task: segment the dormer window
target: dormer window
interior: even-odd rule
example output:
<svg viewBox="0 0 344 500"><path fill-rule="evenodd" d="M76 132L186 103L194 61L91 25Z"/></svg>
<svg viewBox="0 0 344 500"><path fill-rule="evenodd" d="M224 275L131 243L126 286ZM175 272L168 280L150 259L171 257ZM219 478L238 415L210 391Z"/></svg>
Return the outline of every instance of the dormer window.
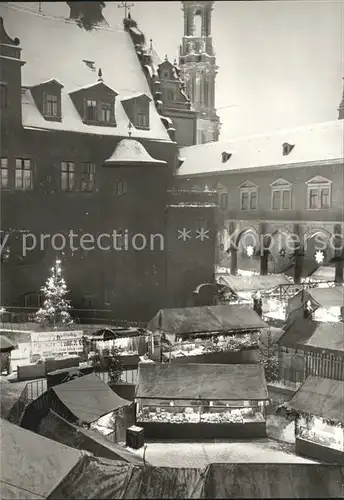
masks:
<svg viewBox="0 0 344 500"><path fill-rule="evenodd" d="M59 99L57 95L48 93L45 93L44 96L43 106L44 112L44 116L49 117L58 117L60 116L59 107Z"/></svg>
<svg viewBox="0 0 344 500"><path fill-rule="evenodd" d="M295 146L288 143L284 143L282 146L283 149L282 150L283 156L285 156L289 155Z"/></svg>
<svg viewBox="0 0 344 500"><path fill-rule="evenodd" d="M124 98L121 101L124 109L130 121L136 129L148 130L150 126L149 117L150 104L151 98L144 94L140 94L132 97Z"/></svg>
<svg viewBox="0 0 344 500"><path fill-rule="evenodd" d="M54 79L47 81L35 86L31 87L31 93L37 107L42 114L45 120L54 121L61 121L62 116L61 99L61 91L63 87L61 83Z"/></svg>
<svg viewBox="0 0 344 500"><path fill-rule="evenodd" d="M101 80L91 86L86 86L71 93L70 96L84 123L91 125L106 126L116 126L115 111L115 99L118 94Z"/></svg>
<svg viewBox="0 0 344 500"><path fill-rule="evenodd" d="M232 154L227 152L222 152L222 163L225 163L231 158Z"/></svg>
<svg viewBox="0 0 344 500"><path fill-rule="evenodd" d="M93 100L86 100L86 110L85 117L87 121L97 121L97 101Z"/></svg>

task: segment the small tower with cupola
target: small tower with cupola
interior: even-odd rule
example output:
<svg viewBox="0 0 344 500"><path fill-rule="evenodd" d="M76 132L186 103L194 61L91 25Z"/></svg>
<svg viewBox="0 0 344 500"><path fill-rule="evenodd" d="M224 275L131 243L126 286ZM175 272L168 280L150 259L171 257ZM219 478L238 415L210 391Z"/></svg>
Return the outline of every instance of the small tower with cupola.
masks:
<svg viewBox="0 0 344 500"><path fill-rule="evenodd" d="M201 144L218 140L220 131L220 120L216 112L215 105L215 80L218 68L216 61L211 32L211 17L214 1L183 1L184 23L184 34L180 48L179 64L181 77L186 85L186 93L189 97L194 109L197 113L197 144Z"/></svg>

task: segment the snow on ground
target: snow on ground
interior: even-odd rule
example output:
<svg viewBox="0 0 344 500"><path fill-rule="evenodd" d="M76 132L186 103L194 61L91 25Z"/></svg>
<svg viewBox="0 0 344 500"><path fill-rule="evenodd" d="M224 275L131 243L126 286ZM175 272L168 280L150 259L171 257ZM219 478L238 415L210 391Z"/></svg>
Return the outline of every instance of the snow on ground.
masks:
<svg viewBox="0 0 344 500"><path fill-rule="evenodd" d="M164 467L203 467L210 463L318 463L283 450L290 446L267 439L259 439L261 440L247 441L195 442L147 442L145 458L152 465ZM141 457L143 456L144 448L137 450L129 449Z"/></svg>

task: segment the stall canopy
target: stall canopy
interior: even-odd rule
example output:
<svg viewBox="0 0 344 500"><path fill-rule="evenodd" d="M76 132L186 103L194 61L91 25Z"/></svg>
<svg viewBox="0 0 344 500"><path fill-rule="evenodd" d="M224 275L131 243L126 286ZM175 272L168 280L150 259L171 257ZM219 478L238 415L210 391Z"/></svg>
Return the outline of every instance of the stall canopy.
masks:
<svg viewBox="0 0 344 500"><path fill-rule="evenodd" d="M139 398L162 399L191 399L196 400L200 399L213 400L269 400L263 367L258 364L228 364L224 365L216 364L191 364L151 364L139 365L138 381L135 396Z"/></svg>
<svg viewBox="0 0 344 500"><path fill-rule="evenodd" d="M325 349L333 351L344 351L344 335L343 324L341 323L319 322L308 319L298 318L289 325L282 336L277 342L280 346L296 349L308 347L312 347L321 349Z"/></svg>
<svg viewBox="0 0 344 500"><path fill-rule="evenodd" d="M312 415L337 422L344 422L343 403L344 385L344 381L335 380L312 376L309 376L306 380L296 392L291 400L283 406L287 409Z"/></svg>
<svg viewBox="0 0 344 500"><path fill-rule="evenodd" d="M57 386L52 387L50 390L67 409L79 420L86 423L93 423L101 417L122 407L130 405L131 402L120 397L105 383L96 375L92 373Z"/></svg>
<svg viewBox="0 0 344 500"><path fill-rule="evenodd" d="M143 465L143 460L138 456L128 451L123 447L114 443L107 439L95 430L90 430L75 426L53 411L51 409L47 416L41 422L38 430L39 434L46 437L54 440L73 448L82 449L94 454L95 456L102 457L114 460L118 460L138 465Z"/></svg>
<svg viewBox="0 0 344 500"><path fill-rule="evenodd" d="M73 467L78 463L82 456L81 452L21 428L3 419L0 419L1 425L0 429L1 435L1 485L0 498L7 499L39 499L46 498L59 484Z"/></svg>
<svg viewBox="0 0 344 500"><path fill-rule="evenodd" d="M218 282L230 288L234 293L238 294L241 292L246 293L259 291L267 293L276 290L281 285L287 285L292 282L283 274L272 274L270 275L257 275L247 276L227 275L223 275L218 278Z"/></svg>
<svg viewBox="0 0 344 500"><path fill-rule="evenodd" d="M333 281L335 280L335 265L333 264L331 265L325 266L321 266L314 271L309 277L310 282L311 281L318 281L322 282Z"/></svg>
<svg viewBox="0 0 344 500"><path fill-rule="evenodd" d="M148 329L152 331L160 331L166 334L175 335L180 335L194 333L204 333L219 332L256 330L269 327L249 305L242 305L232 304L230 305L224 305L197 307L174 309L163 309L158 312L148 324Z"/></svg>
<svg viewBox="0 0 344 500"><path fill-rule="evenodd" d="M315 306L324 308L335 307L340 307L344 306L344 287L340 286L328 288L313 288L308 290L307 293L308 297Z"/></svg>
<svg viewBox="0 0 344 500"><path fill-rule="evenodd" d="M10 339L6 336L4 335L0 335L0 353L12 351L12 350L17 348L18 346L18 344Z"/></svg>
<svg viewBox="0 0 344 500"><path fill-rule="evenodd" d="M147 333L145 329L131 327L127 328L119 327L115 327L110 329L106 328L98 330L88 337L91 340L112 340L122 338L139 336L144 335Z"/></svg>

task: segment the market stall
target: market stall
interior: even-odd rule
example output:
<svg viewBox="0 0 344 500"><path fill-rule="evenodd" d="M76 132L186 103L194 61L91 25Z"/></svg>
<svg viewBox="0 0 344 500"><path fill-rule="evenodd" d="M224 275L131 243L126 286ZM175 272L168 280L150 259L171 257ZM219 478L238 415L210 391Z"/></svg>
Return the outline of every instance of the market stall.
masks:
<svg viewBox="0 0 344 500"><path fill-rule="evenodd" d="M344 298L344 289L343 285L338 285L336 286L323 288L323 287L310 288L299 291L296 295L289 300L287 308L288 321L290 321L297 317L307 317L316 321L329 322L338 322L343 320Z"/></svg>
<svg viewBox="0 0 344 500"><path fill-rule="evenodd" d="M137 425L144 428L145 437L158 438L221 438L243 438L266 437L265 410L269 400L263 369L259 364L240 365L236 364L190 364L140 364L135 396Z"/></svg>
<svg viewBox="0 0 344 500"><path fill-rule="evenodd" d="M148 328L156 334L158 333L165 338L165 343L162 347L165 359L180 359L186 355L191 358L189 362L197 362L198 358L191 359L195 356L202 356L208 358L207 362L222 363L258 362L258 342L261 331L269 327L250 306L246 305L229 304L223 305L160 310L148 324Z"/></svg>
<svg viewBox="0 0 344 500"><path fill-rule="evenodd" d="M279 407L278 413L282 412L286 414L288 418L295 421L296 453L324 462L339 463L344 465L344 415L343 411L344 397L344 381L333 380L319 377L309 376L290 401Z"/></svg>

